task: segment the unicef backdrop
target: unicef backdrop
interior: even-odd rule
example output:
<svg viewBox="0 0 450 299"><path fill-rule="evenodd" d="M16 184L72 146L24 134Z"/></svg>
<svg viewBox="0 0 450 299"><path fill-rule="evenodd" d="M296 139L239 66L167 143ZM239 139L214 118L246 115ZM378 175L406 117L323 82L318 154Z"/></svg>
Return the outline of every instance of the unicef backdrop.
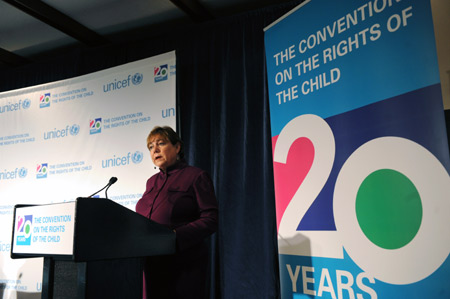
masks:
<svg viewBox="0 0 450 299"><path fill-rule="evenodd" d="M117 183L108 190L108 198L132 210L144 191L146 179L156 173L146 147L146 137L154 125L168 125L176 128L176 109L175 80L176 76L175 53L171 52L161 55L72 79L6 92L0 94L0 226L0 294L5 298L16 298L16 292L41 292L42 259L10 260L10 254L14 204L41 204L72 201L79 197L87 197L107 184L111 177L118 177ZM45 242L58 242L58 238L50 236ZM33 234L32 224L28 234ZM59 223L48 223L59 227Z"/></svg>

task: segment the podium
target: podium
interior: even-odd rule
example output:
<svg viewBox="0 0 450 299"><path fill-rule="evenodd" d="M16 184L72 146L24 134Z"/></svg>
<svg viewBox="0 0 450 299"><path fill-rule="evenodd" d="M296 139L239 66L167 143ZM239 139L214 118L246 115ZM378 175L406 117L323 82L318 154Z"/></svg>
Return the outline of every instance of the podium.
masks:
<svg viewBox="0 0 450 299"><path fill-rule="evenodd" d="M42 288L42 299L59 298L69 299L100 298L142 298L142 283L143 259L148 256L169 255L175 253L175 233L166 227L156 223L110 200L101 198L78 198L76 201L44 205L15 205L11 251L11 258L44 257Z"/></svg>

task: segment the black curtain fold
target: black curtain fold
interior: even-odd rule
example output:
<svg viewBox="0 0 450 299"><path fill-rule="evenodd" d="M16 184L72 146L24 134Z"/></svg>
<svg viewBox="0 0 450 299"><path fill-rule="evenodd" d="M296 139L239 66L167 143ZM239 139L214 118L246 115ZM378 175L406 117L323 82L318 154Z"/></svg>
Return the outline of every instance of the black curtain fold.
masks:
<svg viewBox="0 0 450 299"><path fill-rule="evenodd" d="M298 0L187 28L171 34L117 46L94 49L78 48L38 64L0 73L0 91L8 90L70 78L170 51L176 49L177 61L177 96L180 132L186 146L186 158L189 163L207 170L213 179L219 204L219 230L211 239L211 287L210 298L279 298L278 263L270 124L265 65L263 28L303 1Z"/></svg>
<svg viewBox="0 0 450 299"><path fill-rule="evenodd" d="M268 107L265 91L266 81L264 71L265 64L263 34L263 21L259 19L248 22L237 17L235 20L213 26L191 41L202 46L195 46L182 53L177 53L177 73L182 79L194 74L195 82L180 80L179 94L182 105L184 95L191 98L196 104L181 108L182 114L181 125L184 139L189 141L188 158L191 163L210 170L213 175L219 202L220 220L218 237L220 280L222 298L276 298L278 294L277 259L275 238L276 234L271 157L266 154L270 149L270 133ZM201 66L199 72L192 73L190 59L195 67Z"/></svg>

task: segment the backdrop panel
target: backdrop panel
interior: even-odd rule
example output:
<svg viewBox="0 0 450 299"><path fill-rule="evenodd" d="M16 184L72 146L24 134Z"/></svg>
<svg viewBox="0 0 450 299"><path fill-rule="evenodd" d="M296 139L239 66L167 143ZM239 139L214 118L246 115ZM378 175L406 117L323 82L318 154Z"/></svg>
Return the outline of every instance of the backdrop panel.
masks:
<svg viewBox="0 0 450 299"><path fill-rule="evenodd" d="M428 0L396 1L324 1L312 0L300 6L269 27L265 33L271 122L281 284L282 298L307 298L314 296L325 298L416 298L449 296L450 288L446 282L450 271L450 237L445 231L449 225L450 197L449 156L430 7Z"/></svg>
<svg viewBox="0 0 450 299"><path fill-rule="evenodd" d="M146 136L155 125L168 125L176 129L176 84L175 51L75 78L2 93L0 95L0 220L2 230L0 234L0 278L6 291L39 292L42 273L41 259L13 261L9 259L13 206L17 204L38 204L71 201L80 196L86 197L103 187L113 175L119 180L109 191L109 198L133 210L137 201L144 191L147 178L156 173L146 147ZM17 219L16 234L33 238L33 219ZM53 219L49 226L56 236L61 223ZM57 237L46 240L57 242ZM18 242L18 246L27 246L27 244ZM39 237L38 242L45 241Z"/></svg>

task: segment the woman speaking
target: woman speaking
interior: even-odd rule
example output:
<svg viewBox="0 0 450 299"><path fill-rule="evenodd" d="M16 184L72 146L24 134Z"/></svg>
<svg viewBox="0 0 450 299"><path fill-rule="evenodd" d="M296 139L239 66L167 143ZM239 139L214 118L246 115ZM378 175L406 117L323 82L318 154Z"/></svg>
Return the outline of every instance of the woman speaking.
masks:
<svg viewBox="0 0 450 299"><path fill-rule="evenodd" d="M213 185L210 177L205 171L187 164L184 160L184 147L182 141L171 127L155 127L147 137L147 145L154 165L161 170L147 180L145 192L136 205L136 212L148 218L173 230L176 234L176 255L147 257L144 266L144 298L154 299L171 298L205 298L206 292L205 288L208 262L208 248L205 239L217 230L218 222L218 209Z"/></svg>

